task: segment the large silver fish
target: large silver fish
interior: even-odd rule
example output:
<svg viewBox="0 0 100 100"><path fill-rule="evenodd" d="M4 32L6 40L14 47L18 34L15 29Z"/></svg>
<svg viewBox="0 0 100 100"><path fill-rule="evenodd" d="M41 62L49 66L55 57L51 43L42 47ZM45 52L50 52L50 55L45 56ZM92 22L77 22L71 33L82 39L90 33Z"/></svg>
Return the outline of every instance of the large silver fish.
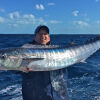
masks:
<svg viewBox="0 0 100 100"><path fill-rule="evenodd" d="M100 37L97 38L93 39L92 39L83 44L79 45L67 46L34 46L26 47L28 46L21 48L13 48L1 49L0 52L0 69L3 70L12 70L29 71L46 71L55 70L67 67L74 64L86 59L91 55L97 51L100 47Z"/></svg>

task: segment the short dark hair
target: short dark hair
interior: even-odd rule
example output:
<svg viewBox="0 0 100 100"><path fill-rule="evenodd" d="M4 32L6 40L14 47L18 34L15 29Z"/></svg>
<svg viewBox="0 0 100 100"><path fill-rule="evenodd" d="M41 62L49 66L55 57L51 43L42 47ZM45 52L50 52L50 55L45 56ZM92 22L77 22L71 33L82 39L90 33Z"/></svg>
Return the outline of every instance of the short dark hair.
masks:
<svg viewBox="0 0 100 100"><path fill-rule="evenodd" d="M35 34L39 32L41 29L44 30L49 34L49 28L47 26L43 25L40 25L36 28L35 33Z"/></svg>

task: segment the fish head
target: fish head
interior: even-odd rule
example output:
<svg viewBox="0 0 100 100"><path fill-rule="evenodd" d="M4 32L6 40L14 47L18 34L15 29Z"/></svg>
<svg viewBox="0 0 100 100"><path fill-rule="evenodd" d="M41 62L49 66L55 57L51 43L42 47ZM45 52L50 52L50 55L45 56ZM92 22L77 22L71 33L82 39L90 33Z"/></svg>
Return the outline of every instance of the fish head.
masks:
<svg viewBox="0 0 100 100"><path fill-rule="evenodd" d="M10 51L6 49L0 49L0 66L3 65L4 65L4 63L8 60L8 56L10 53Z"/></svg>
<svg viewBox="0 0 100 100"><path fill-rule="evenodd" d="M6 67L7 66L7 62L9 62L9 61L5 54L0 54L0 69L4 69L3 65L4 66Z"/></svg>
<svg viewBox="0 0 100 100"><path fill-rule="evenodd" d="M4 69L8 70L12 69L13 70L17 70L20 65L21 65L22 59L20 59L17 57L11 55L5 54L0 54L0 69Z"/></svg>
<svg viewBox="0 0 100 100"><path fill-rule="evenodd" d="M4 54L0 54L0 64L1 64L6 61L4 60L7 60L6 55Z"/></svg>

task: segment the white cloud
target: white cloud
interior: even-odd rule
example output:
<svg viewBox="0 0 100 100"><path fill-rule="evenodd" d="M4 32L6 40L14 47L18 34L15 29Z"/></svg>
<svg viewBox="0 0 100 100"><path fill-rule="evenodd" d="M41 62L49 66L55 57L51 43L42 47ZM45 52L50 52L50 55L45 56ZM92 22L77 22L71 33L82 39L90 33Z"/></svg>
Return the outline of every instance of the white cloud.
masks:
<svg viewBox="0 0 100 100"><path fill-rule="evenodd" d="M44 10L45 9L43 5L44 4L36 4L36 9L39 10Z"/></svg>
<svg viewBox="0 0 100 100"><path fill-rule="evenodd" d="M78 25L82 27L86 27L90 25L86 22L84 21L74 21L73 23L74 25Z"/></svg>
<svg viewBox="0 0 100 100"><path fill-rule="evenodd" d="M18 24L8 24L9 26L14 27L18 27Z"/></svg>
<svg viewBox="0 0 100 100"><path fill-rule="evenodd" d="M100 20L99 20L95 22L98 24L100 24Z"/></svg>
<svg viewBox="0 0 100 100"><path fill-rule="evenodd" d="M31 14L25 14L24 13L23 18L28 18L31 19L29 18L34 19L35 17L35 16Z"/></svg>
<svg viewBox="0 0 100 100"><path fill-rule="evenodd" d="M96 2L99 2L100 0L96 0Z"/></svg>
<svg viewBox="0 0 100 100"><path fill-rule="evenodd" d="M80 11L76 10L72 12L73 16L78 16L79 12Z"/></svg>
<svg viewBox="0 0 100 100"><path fill-rule="evenodd" d="M83 19L87 22L89 22L91 20L88 18Z"/></svg>
<svg viewBox="0 0 100 100"><path fill-rule="evenodd" d="M31 26L41 24L46 24L47 22L42 18L37 18L32 14L24 14L22 15L18 12L13 12L8 14L8 18L6 18L6 23L10 26L14 27L18 27L26 25L33 25Z"/></svg>
<svg viewBox="0 0 100 100"><path fill-rule="evenodd" d="M83 14L81 14L81 16L85 17L89 16L85 13Z"/></svg>
<svg viewBox="0 0 100 100"><path fill-rule="evenodd" d="M7 17L4 17L0 16L0 24L3 23L7 25L9 26L7 27L14 27L18 28L22 27L26 27L29 26L27 27L31 26L29 27L33 26L31 27L41 24L46 24L50 22L46 21L41 17L37 18L32 14L21 14L17 11L16 11L14 12L9 13Z"/></svg>
<svg viewBox="0 0 100 100"><path fill-rule="evenodd" d="M32 14L22 14L22 15L17 11L9 13L7 18L0 17L0 22L3 22L1 23L5 22L7 26L8 25L11 27L19 27L25 25L33 25L31 26L35 25L44 24L45 25L50 23L53 24L58 24L63 22L61 21L55 20L45 21L42 17L38 18L37 18Z"/></svg>
<svg viewBox="0 0 100 100"><path fill-rule="evenodd" d="M52 6L56 4L52 2L47 4L50 6Z"/></svg>
<svg viewBox="0 0 100 100"><path fill-rule="evenodd" d="M14 12L8 14L10 15L8 15L10 19L19 18L20 16L18 11Z"/></svg>
<svg viewBox="0 0 100 100"><path fill-rule="evenodd" d="M36 23L41 24L47 24L47 22L41 17L37 19L36 18Z"/></svg>
<svg viewBox="0 0 100 100"><path fill-rule="evenodd" d="M5 21L5 19L4 18L0 16L0 23L6 22Z"/></svg>
<svg viewBox="0 0 100 100"><path fill-rule="evenodd" d="M36 19L35 20L35 16L33 14L29 14L19 15L21 14L17 12L15 13L11 13L9 14L8 23L9 23L11 27L11 24L13 26L17 26L25 24L24 25L30 24L34 24Z"/></svg>
<svg viewBox="0 0 100 100"><path fill-rule="evenodd" d="M5 12L5 10L1 8L0 7L0 12Z"/></svg>
<svg viewBox="0 0 100 100"><path fill-rule="evenodd" d="M56 24L61 23L63 22L55 20L50 20L52 21L48 21L52 24Z"/></svg>

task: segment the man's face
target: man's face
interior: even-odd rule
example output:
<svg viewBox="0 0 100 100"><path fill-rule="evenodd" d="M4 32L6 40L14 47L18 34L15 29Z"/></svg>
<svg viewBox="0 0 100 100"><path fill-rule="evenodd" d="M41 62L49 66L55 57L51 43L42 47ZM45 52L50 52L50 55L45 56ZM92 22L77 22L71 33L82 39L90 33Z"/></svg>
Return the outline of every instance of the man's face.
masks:
<svg viewBox="0 0 100 100"><path fill-rule="evenodd" d="M40 44L45 45L50 41L50 37L48 33L44 30L41 29L38 33L36 33L35 37L35 41L39 43Z"/></svg>

